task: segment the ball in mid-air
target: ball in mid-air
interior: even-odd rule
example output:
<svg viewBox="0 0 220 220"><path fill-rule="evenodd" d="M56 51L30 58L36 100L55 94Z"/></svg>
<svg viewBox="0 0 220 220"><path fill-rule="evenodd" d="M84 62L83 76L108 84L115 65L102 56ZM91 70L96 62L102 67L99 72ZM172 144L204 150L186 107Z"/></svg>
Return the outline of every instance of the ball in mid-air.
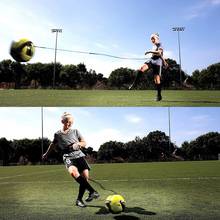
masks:
<svg viewBox="0 0 220 220"><path fill-rule="evenodd" d="M107 197L105 203L106 207L111 213L116 214L123 212L125 209L125 203L126 203L124 198L120 195L111 195Z"/></svg>
<svg viewBox="0 0 220 220"><path fill-rule="evenodd" d="M27 62L33 58L35 50L34 44L29 40L24 38L17 41L13 41L11 44L10 51L10 55L18 62Z"/></svg>

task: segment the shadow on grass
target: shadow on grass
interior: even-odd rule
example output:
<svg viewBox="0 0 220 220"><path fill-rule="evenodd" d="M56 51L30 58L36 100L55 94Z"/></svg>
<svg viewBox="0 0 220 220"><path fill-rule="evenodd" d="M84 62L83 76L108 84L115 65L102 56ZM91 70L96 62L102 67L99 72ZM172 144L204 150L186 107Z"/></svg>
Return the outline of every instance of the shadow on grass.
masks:
<svg viewBox="0 0 220 220"><path fill-rule="evenodd" d="M133 216L129 215L125 215L124 213L129 214L130 213L135 213L141 215L156 215L156 213L154 212L148 211L140 207L126 207L124 212L123 211L123 215L120 215L113 217L117 220L127 219L130 220L137 220L140 218ZM111 214L106 208L105 206L98 206L88 205L88 207L100 208L99 209L96 213L98 215L104 215Z"/></svg>
<svg viewBox="0 0 220 220"><path fill-rule="evenodd" d="M117 215L119 216L115 216L114 219L119 220L139 220L141 219L135 216L127 215Z"/></svg>
<svg viewBox="0 0 220 220"><path fill-rule="evenodd" d="M200 100L196 101L198 100L165 100L165 99L162 101L169 103L174 103L172 102L177 103L197 103L212 104L220 104L220 102L218 101L214 101Z"/></svg>

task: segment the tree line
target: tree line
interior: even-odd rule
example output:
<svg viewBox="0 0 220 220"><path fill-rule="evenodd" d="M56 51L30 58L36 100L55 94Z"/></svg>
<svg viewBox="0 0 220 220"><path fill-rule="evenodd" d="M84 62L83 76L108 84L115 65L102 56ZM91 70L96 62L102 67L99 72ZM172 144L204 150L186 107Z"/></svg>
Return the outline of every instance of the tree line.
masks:
<svg viewBox="0 0 220 220"><path fill-rule="evenodd" d="M65 65L58 63L56 64L55 87L59 89L127 89L128 87L133 81L136 75L136 71L132 69L123 67L113 70L107 79L102 73L97 73L93 70L87 70L86 65L82 63L75 65L71 64ZM43 63L23 64L9 60L4 60L0 62L0 83L13 85L14 88L51 88L53 85L53 77L54 63ZM220 89L220 62L207 67L207 69L199 70L194 71L191 76L187 75L184 71L181 71L181 77L187 88L198 89ZM174 89L182 88L180 81L180 75L179 66L175 60L167 59L167 63L169 64L169 68L163 70L162 78L163 88ZM152 70L148 72L150 73L142 75L137 86L137 89L153 89L154 87Z"/></svg>
<svg viewBox="0 0 220 220"><path fill-rule="evenodd" d="M86 155L88 160L93 163L122 162L137 162L160 161L187 160L214 160L218 159L218 155L220 152L220 133L216 132L210 132L200 136L189 142L185 141L179 148L174 144L164 132L158 130L151 132L142 138L136 136L134 140L125 143L114 141L110 141L102 144L98 151L94 151L92 147L89 147L83 150ZM49 139L45 138L43 140L44 151L42 148L42 139L34 139L8 140L5 138L0 138L0 160L2 165L13 165L38 164L42 163L51 164L57 164L62 163L62 155L59 149L55 149L49 156L47 161L41 161L42 150L44 152L51 142Z"/></svg>

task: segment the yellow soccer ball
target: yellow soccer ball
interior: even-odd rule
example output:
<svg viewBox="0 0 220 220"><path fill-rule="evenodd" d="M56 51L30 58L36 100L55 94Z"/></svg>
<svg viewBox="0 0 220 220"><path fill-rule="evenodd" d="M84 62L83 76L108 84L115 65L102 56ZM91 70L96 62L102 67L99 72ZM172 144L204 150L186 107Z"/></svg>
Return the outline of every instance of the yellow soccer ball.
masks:
<svg viewBox="0 0 220 220"><path fill-rule="evenodd" d="M18 62L27 62L31 60L34 55L35 51L35 49L34 45L30 40L23 38L16 42L17 41L13 41L11 44L10 51L10 55Z"/></svg>
<svg viewBox="0 0 220 220"><path fill-rule="evenodd" d="M120 195L111 195L106 198L105 205L109 212L113 213L114 214L118 214L124 211L125 209L125 203L126 203L124 198Z"/></svg>

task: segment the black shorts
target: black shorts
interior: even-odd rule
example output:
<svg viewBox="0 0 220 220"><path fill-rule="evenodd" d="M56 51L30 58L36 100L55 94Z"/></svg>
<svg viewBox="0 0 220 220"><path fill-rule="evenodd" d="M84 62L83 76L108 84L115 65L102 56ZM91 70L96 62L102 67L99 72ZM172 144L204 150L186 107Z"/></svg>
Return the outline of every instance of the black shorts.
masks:
<svg viewBox="0 0 220 220"><path fill-rule="evenodd" d="M146 66L147 64L149 68L153 70L153 75L155 76L156 75L160 75L161 76L162 67L158 65L156 65L150 62L145 62Z"/></svg>
<svg viewBox="0 0 220 220"><path fill-rule="evenodd" d="M71 166L73 166L77 167L77 168L80 174L81 173L86 169L90 170L90 166L89 165L85 159L86 158L82 157L74 159L69 158L64 156L63 159L65 165L67 169Z"/></svg>

